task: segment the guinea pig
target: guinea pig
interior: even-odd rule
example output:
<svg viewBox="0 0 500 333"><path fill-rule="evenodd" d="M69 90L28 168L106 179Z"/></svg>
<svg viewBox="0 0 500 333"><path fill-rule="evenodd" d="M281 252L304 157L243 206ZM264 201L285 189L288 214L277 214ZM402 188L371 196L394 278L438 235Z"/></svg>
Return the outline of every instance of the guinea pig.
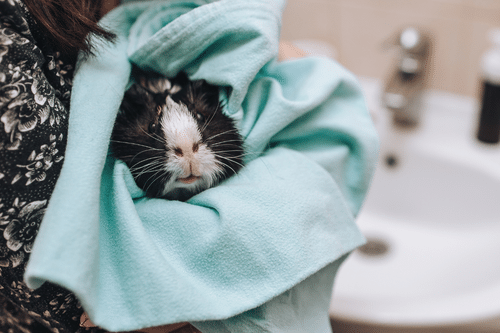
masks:
<svg viewBox="0 0 500 333"><path fill-rule="evenodd" d="M136 67L133 72L134 82L125 93L112 133L111 142L111 151L114 157L126 163L139 187L150 197L164 198L172 200L186 200L204 190L214 186L238 172L243 166L243 140L232 119L225 115L219 97L219 88L202 80L191 80L182 72L172 79L140 71Z"/></svg>

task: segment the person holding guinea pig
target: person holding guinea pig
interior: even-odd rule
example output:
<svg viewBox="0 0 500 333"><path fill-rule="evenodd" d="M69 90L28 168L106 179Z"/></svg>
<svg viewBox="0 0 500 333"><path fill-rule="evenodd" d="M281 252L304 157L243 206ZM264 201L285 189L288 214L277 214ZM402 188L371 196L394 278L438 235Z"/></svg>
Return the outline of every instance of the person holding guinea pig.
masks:
<svg viewBox="0 0 500 333"><path fill-rule="evenodd" d="M89 321L75 296L58 286L48 283L35 290L29 289L23 281L23 275L35 238L63 164L67 137L73 74L78 53L92 55L93 47L88 43L87 34L92 33L111 43L116 36L97 25L98 20L108 11L118 4L118 0L0 0L0 232L0 332L102 332ZM156 332L195 332L196 328L186 323L152 329ZM288 43L280 43L280 60L304 55Z"/></svg>

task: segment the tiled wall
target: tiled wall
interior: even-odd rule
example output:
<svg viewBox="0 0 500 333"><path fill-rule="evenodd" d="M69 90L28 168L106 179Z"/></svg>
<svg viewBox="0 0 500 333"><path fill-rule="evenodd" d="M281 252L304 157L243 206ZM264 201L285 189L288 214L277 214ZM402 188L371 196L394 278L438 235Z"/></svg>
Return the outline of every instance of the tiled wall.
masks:
<svg viewBox="0 0 500 333"><path fill-rule="evenodd" d="M500 27L500 0L288 0L283 19L282 38L287 40L308 39L319 39L332 44L336 50L338 60L357 75L373 77L384 79L392 67L397 54L395 49L384 49L382 43L403 27L411 25L420 27L432 34L433 44L433 55L430 67L430 88L478 97L480 77L480 59L483 52L489 47L488 32L491 27Z"/></svg>

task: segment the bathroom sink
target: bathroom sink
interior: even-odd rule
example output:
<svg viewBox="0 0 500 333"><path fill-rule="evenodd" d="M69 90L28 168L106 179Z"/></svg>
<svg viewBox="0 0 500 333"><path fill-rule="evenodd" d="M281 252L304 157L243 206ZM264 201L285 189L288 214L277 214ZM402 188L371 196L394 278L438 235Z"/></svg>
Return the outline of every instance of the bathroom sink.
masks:
<svg viewBox="0 0 500 333"><path fill-rule="evenodd" d="M386 325L431 326L456 325L500 318L500 145L482 144L475 139L478 106L473 99L435 91L424 94L422 123L414 129L397 128L392 125L389 112L380 106L380 84L375 80L361 79L381 140L381 149L378 167L365 203L358 217L358 224L368 241L367 245L355 251L342 266L336 278L330 312L333 318L350 321Z"/></svg>

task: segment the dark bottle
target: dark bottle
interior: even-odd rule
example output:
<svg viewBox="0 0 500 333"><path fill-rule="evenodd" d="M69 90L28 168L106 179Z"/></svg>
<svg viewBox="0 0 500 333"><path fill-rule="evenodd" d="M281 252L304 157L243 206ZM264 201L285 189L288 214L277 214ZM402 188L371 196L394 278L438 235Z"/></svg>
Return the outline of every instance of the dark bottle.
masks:
<svg viewBox="0 0 500 333"><path fill-rule="evenodd" d="M484 81L483 86L482 104L477 135L477 138L481 141L487 143L498 143L500 140L500 85L493 84L487 81Z"/></svg>
<svg viewBox="0 0 500 333"><path fill-rule="evenodd" d="M477 137L480 141L491 144L500 142L500 29L495 29L490 32L490 37L493 47L484 54L482 60L483 88L481 104L481 109Z"/></svg>

